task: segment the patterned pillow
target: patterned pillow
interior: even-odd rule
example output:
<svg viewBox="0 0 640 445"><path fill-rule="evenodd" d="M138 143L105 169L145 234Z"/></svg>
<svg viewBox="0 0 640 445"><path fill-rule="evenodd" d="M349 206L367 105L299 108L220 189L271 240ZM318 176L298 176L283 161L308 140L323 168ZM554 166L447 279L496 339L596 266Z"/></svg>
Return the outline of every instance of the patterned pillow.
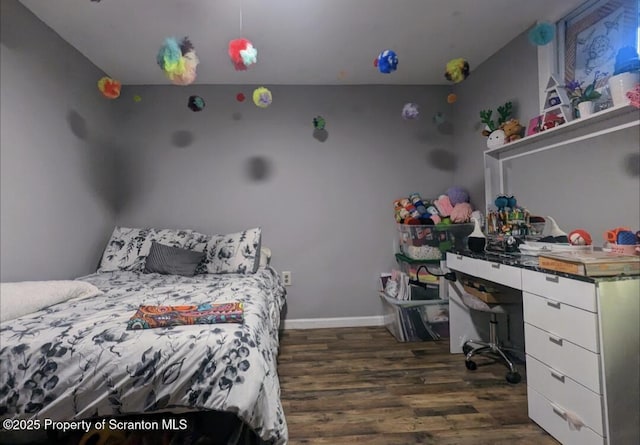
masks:
<svg viewBox="0 0 640 445"><path fill-rule="evenodd" d="M206 257L204 264L207 273L217 274L224 273L231 273L248 274L255 273L258 269L260 257L261 235L261 228L258 227L240 232L226 235L216 235L212 236L206 246Z"/></svg>
<svg viewBox="0 0 640 445"><path fill-rule="evenodd" d="M128 271L142 271L143 269L153 241L173 247L177 247L184 248L187 243L191 238L192 230L161 229L116 227L113 232L103 254L98 272L103 272L123 270Z"/></svg>

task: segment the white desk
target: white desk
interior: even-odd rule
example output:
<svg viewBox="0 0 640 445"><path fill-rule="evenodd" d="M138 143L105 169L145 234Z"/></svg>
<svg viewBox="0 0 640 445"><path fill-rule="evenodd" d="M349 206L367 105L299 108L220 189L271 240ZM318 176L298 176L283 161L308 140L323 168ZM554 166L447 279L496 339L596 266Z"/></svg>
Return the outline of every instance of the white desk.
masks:
<svg viewBox="0 0 640 445"><path fill-rule="evenodd" d="M449 269L494 282L506 285L522 292L529 417L565 445L624 445L640 443L640 277L592 279L548 272L533 268L504 264L496 257L473 256L447 253L447 265ZM470 322L471 315L458 297L461 287L458 283L449 283L451 353L461 352L463 340L477 337L476 329Z"/></svg>

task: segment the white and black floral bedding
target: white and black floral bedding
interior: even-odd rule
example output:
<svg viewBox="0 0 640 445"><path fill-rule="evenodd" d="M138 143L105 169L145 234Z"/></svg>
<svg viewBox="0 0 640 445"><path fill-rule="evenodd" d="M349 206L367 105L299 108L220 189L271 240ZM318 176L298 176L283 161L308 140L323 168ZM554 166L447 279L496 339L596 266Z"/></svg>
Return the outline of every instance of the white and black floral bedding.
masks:
<svg viewBox="0 0 640 445"><path fill-rule="evenodd" d="M254 429L262 439L275 444L286 444L287 427L280 399L280 387L277 373L278 329L285 293L277 274L272 268L261 268L254 274L197 275L190 277L121 271L92 274L81 279L97 287L105 293L96 297L70 300L0 325L0 418L66 420L140 413L214 410L232 412ZM182 326L131 331L126 329L128 321L140 304L157 305L177 305L241 300L244 304L244 323Z"/></svg>

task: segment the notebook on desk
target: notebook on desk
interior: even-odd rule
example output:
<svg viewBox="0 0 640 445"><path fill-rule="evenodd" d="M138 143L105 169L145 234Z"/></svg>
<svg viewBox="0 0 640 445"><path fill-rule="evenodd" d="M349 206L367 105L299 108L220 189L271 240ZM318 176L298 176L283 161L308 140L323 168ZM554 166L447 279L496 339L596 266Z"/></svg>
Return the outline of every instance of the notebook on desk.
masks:
<svg viewBox="0 0 640 445"><path fill-rule="evenodd" d="M540 254L539 259L539 267L546 269L567 273L585 276L605 276L628 275L640 275L640 256L621 255L609 252L595 251L593 252L557 252Z"/></svg>

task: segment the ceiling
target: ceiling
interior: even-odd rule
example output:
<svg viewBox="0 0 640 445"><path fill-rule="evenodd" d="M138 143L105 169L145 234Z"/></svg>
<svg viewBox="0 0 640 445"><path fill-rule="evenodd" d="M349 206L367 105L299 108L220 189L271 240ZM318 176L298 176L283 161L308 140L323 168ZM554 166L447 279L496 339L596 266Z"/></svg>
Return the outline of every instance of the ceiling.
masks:
<svg viewBox="0 0 640 445"><path fill-rule="evenodd" d="M24 5L68 42L109 75L125 84L169 84L155 61L156 54L166 37L190 37L200 61L196 83L211 84L449 84L443 75L446 61L462 56L469 61L472 70L511 40L540 20L557 20L585 0L252 0L20 0ZM240 37L248 38L258 50L258 62L246 71L235 71L227 53L228 41ZM381 74L373 65L374 58L384 49L393 49L399 56L398 70L390 74Z"/></svg>

